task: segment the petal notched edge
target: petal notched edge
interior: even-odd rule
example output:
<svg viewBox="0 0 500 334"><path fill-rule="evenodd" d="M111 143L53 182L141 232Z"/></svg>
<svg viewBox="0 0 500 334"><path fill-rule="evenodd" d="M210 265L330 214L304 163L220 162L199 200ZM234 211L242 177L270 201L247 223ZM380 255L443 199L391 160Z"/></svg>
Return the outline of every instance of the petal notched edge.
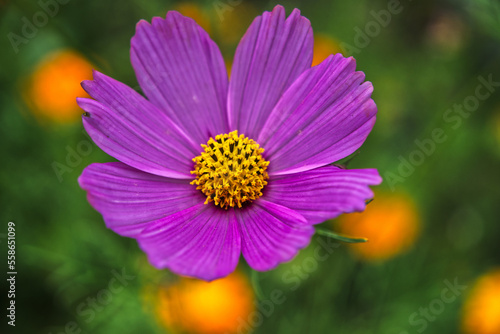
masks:
<svg viewBox="0 0 500 334"><path fill-rule="evenodd" d="M226 106L228 83L228 76L222 55L217 45L211 40L209 36L195 21L174 11L169 11L165 19L155 17L151 23L144 21L137 23L136 32L131 41L131 61L141 87L148 99L162 110L199 144L204 143L212 136L222 133L226 133L228 129Z"/></svg>
<svg viewBox="0 0 500 334"><path fill-rule="evenodd" d="M300 11L296 8L287 19L283 6L278 5L270 12L265 12L254 20L241 40L236 50L229 87L228 100L229 121L231 130L237 129L242 133L252 138L257 138L260 131L271 111L287 88L293 83L298 76L311 66L313 51L313 37L311 25L308 19L300 15Z"/></svg>

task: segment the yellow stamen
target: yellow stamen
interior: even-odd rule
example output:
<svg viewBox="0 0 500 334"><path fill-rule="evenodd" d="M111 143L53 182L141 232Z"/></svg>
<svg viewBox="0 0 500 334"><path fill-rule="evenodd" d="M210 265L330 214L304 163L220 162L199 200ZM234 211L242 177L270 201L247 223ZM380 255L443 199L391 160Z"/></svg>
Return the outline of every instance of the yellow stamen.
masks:
<svg viewBox="0 0 500 334"><path fill-rule="evenodd" d="M196 174L196 179L191 182L207 196L205 204L212 202L224 209L236 206L241 208L243 203L252 201L262 196L262 189L267 183L268 175L266 170L269 163L261 155L264 151L256 142L242 134L238 136L238 131L234 131L227 134L221 134L209 139L206 145L200 145L205 149L200 155L193 159L196 168L190 174Z"/></svg>

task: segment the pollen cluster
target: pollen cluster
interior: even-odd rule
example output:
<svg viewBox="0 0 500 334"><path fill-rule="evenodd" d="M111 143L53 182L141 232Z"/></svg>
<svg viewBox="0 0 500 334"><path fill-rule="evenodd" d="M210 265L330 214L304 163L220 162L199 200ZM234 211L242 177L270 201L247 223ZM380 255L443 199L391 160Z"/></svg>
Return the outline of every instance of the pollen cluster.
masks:
<svg viewBox="0 0 500 334"><path fill-rule="evenodd" d="M191 182L207 196L205 204L212 202L224 209L237 206L241 208L243 203L252 201L263 195L261 191L267 183L268 175L266 170L269 163L261 155L264 151L256 142L242 134L238 136L238 132L234 131L227 134L221 134L209 139L206 145L200 145L205 149L200 155L193 159L196 168L190 173L196 174L196 179Z"/></svg>

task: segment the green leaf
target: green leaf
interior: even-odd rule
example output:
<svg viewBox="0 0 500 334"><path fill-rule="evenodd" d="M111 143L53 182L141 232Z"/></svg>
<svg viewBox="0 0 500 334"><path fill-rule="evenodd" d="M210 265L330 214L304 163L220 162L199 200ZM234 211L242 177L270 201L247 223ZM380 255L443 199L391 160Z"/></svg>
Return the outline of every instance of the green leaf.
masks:
<svg viewBox="0 0 500 334"><path fill-rule="evenodd" d="M368 241L368 239L366 238L356 238L339 234L328 230L317 228L316 227L316 232L317 234L332 238L343 242L350 243L363 243Z"/></svg>

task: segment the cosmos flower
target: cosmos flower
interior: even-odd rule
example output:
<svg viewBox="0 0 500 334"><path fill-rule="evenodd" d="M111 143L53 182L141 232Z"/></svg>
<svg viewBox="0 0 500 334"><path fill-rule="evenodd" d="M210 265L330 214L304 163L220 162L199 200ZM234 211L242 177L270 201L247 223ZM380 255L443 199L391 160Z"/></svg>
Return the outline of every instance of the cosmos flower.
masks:
<svg viewBox="0 0 500 334"><path fill-rule="evenodd" d="M134 238L156 268L167 268L178 274L210 280L226 276L236 268L241 253L252 268L263 272L295 257L299 249L308 245L315 230L312 226L345 212L362 211L373 194L368 185L378 185L382 180L375 169L345 170L330 164L351 154L360 147L373 127L377 108L371 97L372 84L364 81L364 73L355 71L355 60L338 54L330 56L319 65L311 68L313 53L313 36L310 23L296 8L286 19L284 7L278 6L254 20L237 47L230 81L219 49L204 30L191 19L171 10L165 18L153 18L152 23L140 21L131 42L131 61L140 85L147 99L125 85L96 71L93 80L83 82L84 89L95 99L82 98L77 101L84 111L83 126L99 147L120 161L89 165L79 178L80 186L87 191L90 204L101 213L108 228L123 236Z"/></svg>

